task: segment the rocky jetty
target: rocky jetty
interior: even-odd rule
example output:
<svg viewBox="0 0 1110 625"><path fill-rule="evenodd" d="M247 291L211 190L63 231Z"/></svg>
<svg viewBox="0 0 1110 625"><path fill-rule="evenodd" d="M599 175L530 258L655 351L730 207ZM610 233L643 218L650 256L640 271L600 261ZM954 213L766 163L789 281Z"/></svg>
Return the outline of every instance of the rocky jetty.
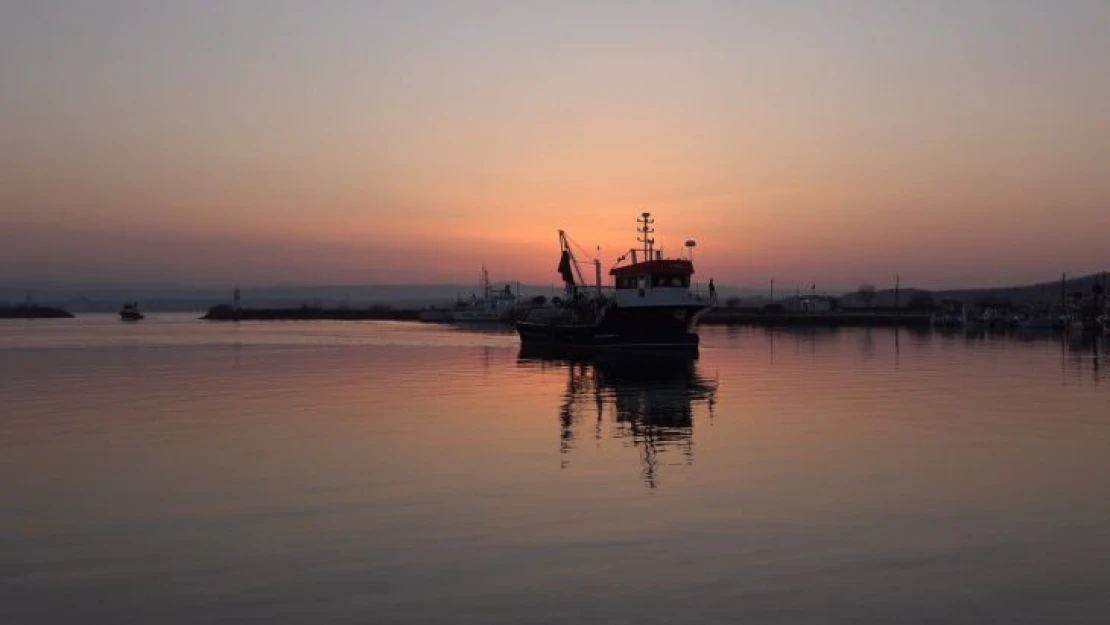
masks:
<svg viewBox="0 0 1110 625"><path fill-rule="evenodd" d="M270 320L292 320L296 321L319 320L395 320L414 321L419 319L419 312L414 310L400 310L387 307L373 307L364 309L342 308L325 308L305 306L297 308L238 308L228 305L219 305L212 308L201 318L205 320L222 321Z"/></svg>
<svg viewBox="0 0 1110 625"><path fill-rule="evenodd" d="M33 305L22 305L13 307L0 307L0 319L39 319L74 318L73 314L63 309L45 306Z"/></svg>

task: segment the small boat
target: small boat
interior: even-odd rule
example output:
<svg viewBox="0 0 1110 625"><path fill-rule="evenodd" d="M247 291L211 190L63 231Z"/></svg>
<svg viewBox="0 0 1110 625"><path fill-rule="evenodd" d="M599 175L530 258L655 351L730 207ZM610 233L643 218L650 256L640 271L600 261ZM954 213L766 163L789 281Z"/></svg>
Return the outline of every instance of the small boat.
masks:
<svg viewBox="0 0 1110 625"><path fill-rule="evenodd" d="M137 302L128 302L123 305L119 313L122 320L131 321L137 321L144 318L144 314L139 309Z"/></svg>
<svg viewBox="0 0 1110 625"><path fill-rule="evenodd" d="M454 309L450 310L450 320L457 323L495 323L511 321L517 306L517 297L509 284L495 286L490 282L488 270L483 266L480 281L483 296L472 295L469 300L460 300Z"/></svg>
<svg viewBox="0 0 1110 625"><path fill-rule="evenodd" d="M479 285L482 290L482 295L472 294L469 299L458 299L453 307L447 308L436 307L423 309L418 316L421 321L464 324L510 323L521 317L521 303L518 297L519 285L515 294L511 285L507 283L496 285L490 282L488 270L483 266Z"/></svg>
<svg viewBox="0 0 1110 625"><path fill-rule="evenodd" d="M522 345L663 352L683 351L697 353L699 338L695 330L698 319L713 305L712 296L705 298L691 291L691 279L694 269L691 258L664 258L662 251L654 248L654 221L649 213L643 213L639 220L640 248L629 250L610 271L615 287L609 297L602 292L600 260L594 258L595 284L592 289L586 285L566 232L559 230L561 253L558 269L566 286L566 297L549 306L534 308L516 326ZM696 242L686 241L686 245L691 253ZM630 256L631 263L622 264Z"/></svg>

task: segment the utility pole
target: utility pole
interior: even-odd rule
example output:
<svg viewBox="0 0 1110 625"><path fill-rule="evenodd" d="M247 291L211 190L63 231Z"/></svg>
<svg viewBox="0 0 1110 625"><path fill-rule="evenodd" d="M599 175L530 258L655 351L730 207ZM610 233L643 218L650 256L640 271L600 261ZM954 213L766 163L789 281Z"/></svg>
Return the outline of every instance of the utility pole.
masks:
<svg viewBox="0 0 1110 625"><path fill-rule="evenodd" d="M773 304L774 302L774 279L772 278L770 282L770 303Z"/></svg>
<svg viewBox="0 0 1110 625"><path fill-rule="evenodd" d="M598 298L602 298L602 275L601 262L599 258L594 258L595 272L595 278L596 294Z"/></svg>

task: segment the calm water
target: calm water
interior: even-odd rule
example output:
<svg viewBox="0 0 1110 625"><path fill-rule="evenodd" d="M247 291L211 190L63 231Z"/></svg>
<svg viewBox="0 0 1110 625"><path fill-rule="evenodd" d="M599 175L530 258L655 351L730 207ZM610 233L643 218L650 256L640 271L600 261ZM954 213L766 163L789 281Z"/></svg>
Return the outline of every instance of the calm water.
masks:
<svg viewBox="0 0 1110 625"><path fill-rule="evenodd" d="M702 357L692 366L638 367L522 358L514 334L379 322L206 324L185 316L158 315L131 326L107 317L0 324L0 623L893 623L1107 623L1110 619L1110 358L1106 348L1045 337L964 336L863 329L786 331L704 328Z"/></svg>

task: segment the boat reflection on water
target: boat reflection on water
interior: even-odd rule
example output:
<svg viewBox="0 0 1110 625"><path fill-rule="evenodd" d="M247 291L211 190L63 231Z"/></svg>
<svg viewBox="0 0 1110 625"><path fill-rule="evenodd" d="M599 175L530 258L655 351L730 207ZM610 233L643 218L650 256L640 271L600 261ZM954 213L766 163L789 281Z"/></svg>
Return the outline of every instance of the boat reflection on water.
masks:
<svg viewBox="0 0 1110 625"><path fill-rule="evenodd" d="M698 370L695 357L671 355L664 358L646 358L642 355L624 356L609 354L585 355L527 347L521 349L517 360L520 366L548 369L566 369L567 386L559 414L561 462L564 468L568 466L576 441L585 435L600 441L608 431L610 437L630 442L640 453L643 479L651 489L658 485L660 465L666 464L666 455L674 451L685 465L693 462L693 429L696 412L702 408L711 420L716 402L717 382L702 375Z"/></svg>

